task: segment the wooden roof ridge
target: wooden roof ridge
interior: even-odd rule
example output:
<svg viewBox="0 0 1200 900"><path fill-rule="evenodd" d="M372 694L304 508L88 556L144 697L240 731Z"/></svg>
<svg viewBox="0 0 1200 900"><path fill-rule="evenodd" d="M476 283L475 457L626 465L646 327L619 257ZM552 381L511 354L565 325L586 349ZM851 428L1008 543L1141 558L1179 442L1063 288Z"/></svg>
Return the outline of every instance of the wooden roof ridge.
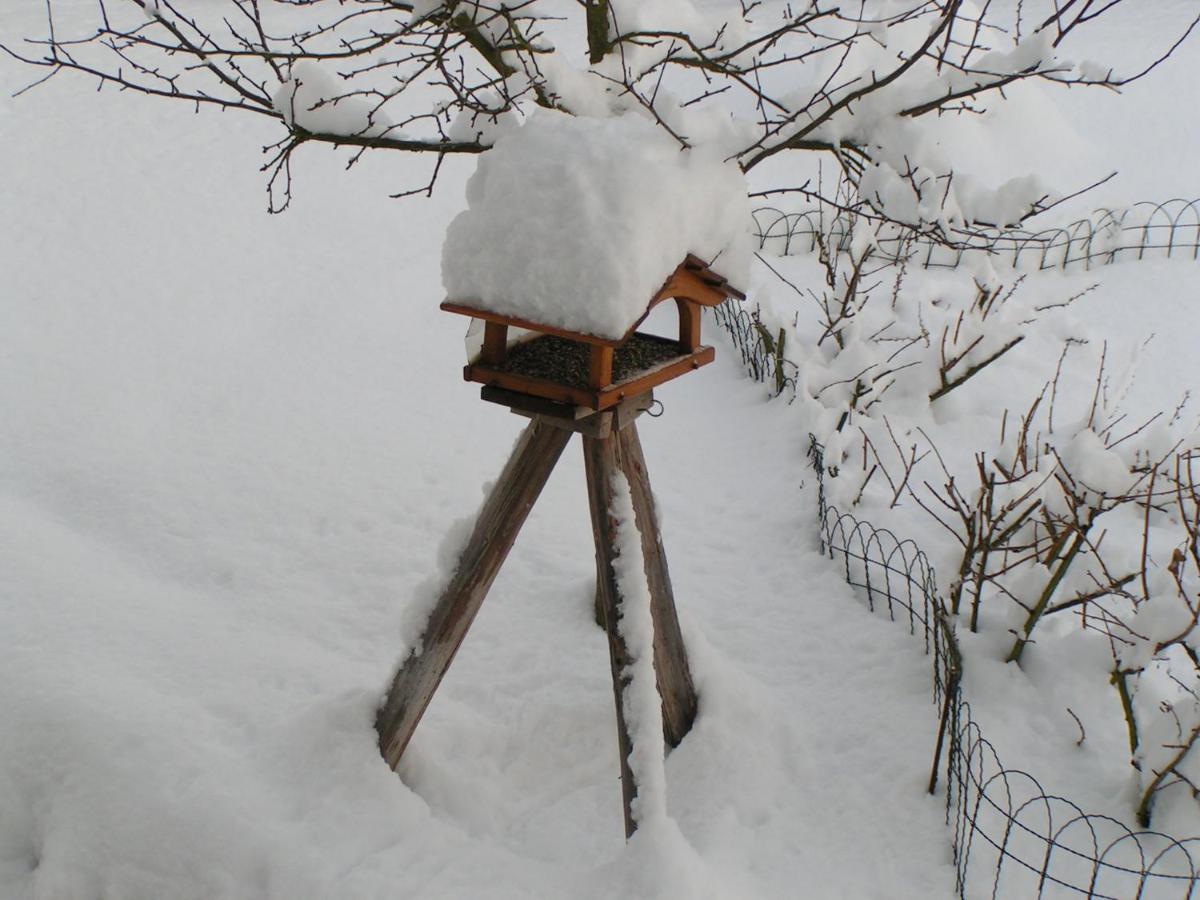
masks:
<svg viewBox="0 0 1200 900"><path fill-rule="evenodd" d="M579 332L500 313L447 299L439 305L442 310L500 324L526 329L595 345L617 347L628 339L656 305L667 299L682 298L707 306L714 306L726 299L745 300L745 294L729 285L727 279L711 269L710 264L690 252L667 278L659 289L650 299L644 312L621 337L613 339L583 332ZM696 280L696 285L685 284L688 277Z"/></svg>
<svg viewBox="0 0 1200 900"><path fill-rule="evenodd" d="M726 278L712 269L709 263L689 252L681 266L695 274L711 287L722 292L729 298L745 301L746 296L743 292L731 286Z"/></svg>

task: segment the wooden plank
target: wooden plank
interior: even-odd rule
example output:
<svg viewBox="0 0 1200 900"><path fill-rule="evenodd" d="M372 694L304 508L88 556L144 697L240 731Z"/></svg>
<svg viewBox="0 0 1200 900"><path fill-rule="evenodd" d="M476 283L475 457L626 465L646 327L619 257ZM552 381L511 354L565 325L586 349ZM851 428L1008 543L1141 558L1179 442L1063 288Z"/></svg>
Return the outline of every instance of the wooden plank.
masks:
<svg viewBox="0 0 1200 900"><path fill-rule="evenodd" d="M422 638L423 650L404 659L376 719L381 752L390 767L395 769L424 711L452 661L531 508L572 434L535 420L526 427L476 519L475 525L455 572L434 607Z"/></svg>
<svg viewBox="0 0 1200 900"><path fill-rule="evenodd" d="M645 310L620 338L612 339L555 327L454 302L448 299L439 306L442 310L505 325L509 325L600 346L617 347L632 335L657 304L664 300L685 297L705 306L714 306L730 298L745 300L745 294L730 286L724 278L711 270L702 259L690 254L667 278L660 289L648 300Z"/></svg>
<svg viewBox="0 0 1200 900"><path fill-rule="evenodd" d="M700 346L696 352L662 364L626 381L615 384L598 395L599 409L607 408L626 398L647 392L659 385L712 362L715 357L715 350L709 346Z"/></svg>
<svg viewBox="0 0 1200 900"><path fill-rule="evenodd" d="M605 438L611 435L614 429L615 413L611 410L595 412L590 416L578 419L561 419L541 415L540 420L551 427L561 428L571 432L595 438ZM530 413L514 410L517 415L533 417Z"/></svg>
<svg viewBox="0 0 1200 900"><path fill-rule="evenodd" d="M627 331L626 338L632 335L658 304L671 299L686 299L703 306L712 307L732 297L742 300L745 296L728 286L720 277L706 270L702 272L688 268L686 264L680 266L664 283L649 302L646 309ZM700 345L698 335L692 349Z"/></svg>
<svg viewBox="0 0 1200 900"><path fill-rule="evenodd" d="M559 402L545 398L493 386L485 385L480 390L481 400L508 407L512 412L532 417L538 415L558 420L579 420L595 415L596 411L589 408Z"/></svg>
<svg viewBox="0 0 1200 900"><path fill-rule="evenodd" d="M645 461L636 426L632 425L616 434L618 464L629 482L638 530L642 541L642 552L651 600L651 611L654 624L654 664L662 708L664 735L669 747L676 747L691 729L697 711L697 700L678 619L670 576Z"/></svg>
<svg viewBox="0 0 1200 900"><path fill-rule="evenodd" d="M598 604L601 619L607 633L615 704L625 829L627 839L637 827L632 815L632 804L638 790L628 761L632 746L624 715L623 695L628 682L624 674L628 664L628 651L618 629L619 599L612 562L615 557L616 523L611 516L613 475L617 469L615 438L595 439L584 436L583 442L589 501L594 535L598 576Z"/></svg>
<svg viewBox="0 0 1200 900"><path fill-rule="evenodd" d="M486 401L506 406L515 414L530 418L539 417L548 424L593 437L607 437L611 432L628 426L642 413L651 408L654 402L653 392L649 392L625 400L607 410L598 413L594 410L557 403L546 399L493 387L485 386L481 388L481 398Z"/></svg>
<svg viewBox="0 0 1200 900"><path fill-rule="evenodd" d="M625 340L628 334L616 339L605 338L594 335L558 328L518 317L504 315L489 310L477 308L446 300L439 305L442 310L491 322L557 336L594 345L616 347Z"/></svg>
<svg viewBox="0 0 1200 900"><path fill-rule="evenodd" d="M610 409L613 414L612 427L613 432L629 427L639 416L652 408L655 402L653 392L651 391L625 400Z"/></svg>
<svg viewBox="0 0 1200 900"><path fill-rule="evenodd" d="M728 284L727 279L712 270L706 262L701 258L689 253L681 267L685 270L690 271L707 284L719 289L729 298L743 301L747 298L744 293Z"/></svg>
<svg viewBox="0 0 1200 900"><path fill-rule="evenodd" d="M714 306L728 299L745 300L745 294L731 287L725 279L708 269L700 262L700 266L694 266L687 262L676 269L656 293L651 305L665 299L677 297L687 297L707 306Z"/></svg>
<svg viewBox="0 0 1200 900"><path fill-rule="evenodd" d="M538 414L514 408L510 410L515 414L529 418L539 418L545 425L596 438L608 437L614 431L615 416L612 410L598 412L592 411L590 416L575 418L554 417L542 414Z"/></svg>
<svg viewBox="0 0 1200 900"><path fill-rule="evenodd" d="M503 390L544 398L554 402L597 410L608 409L626 399L648 392L657 386L713 361L716 352L709 346L700 346L694 352L660 364L622 382L618 382L599 392L574 388L553 382L510 372L503 372L478 363L464 367L464 379Z"/></svg>
<svg viewBox="0 0 1200 900"><path fill-rule="evenodd" d="M696 273L680 268L668 279L656 294L650 304L651 308L664 300L684 297L706 306L714 306L727 299L727 294L721 288L703 280Z"/></svg>
<svg viewBox="0 0 1200 900"><path fill-rule="evenodd" d="M505 390L544 398L555 402L573 406L585 407L592 410L598 409L599 399L596 392L574 388L546 380L534 378L516 373L499 371L481 364L472 364L464 368L464 379Z"/></svg>

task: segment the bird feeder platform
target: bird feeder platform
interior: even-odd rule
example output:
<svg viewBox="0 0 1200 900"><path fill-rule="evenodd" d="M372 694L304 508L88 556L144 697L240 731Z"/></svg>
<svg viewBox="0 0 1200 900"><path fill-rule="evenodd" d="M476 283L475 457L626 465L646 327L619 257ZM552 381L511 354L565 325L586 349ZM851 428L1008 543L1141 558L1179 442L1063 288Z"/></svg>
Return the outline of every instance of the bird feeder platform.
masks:
<svg viewBox="0 0 1200 900"><path fill-rule="evenodd" d="M711 362L716 355L712 347L701 344L701 310L731 298L744 299L744 295L731 287L700 258L689 255L650 300L640 318L619 338L607 338L511 316L459 301L446 300L440 308L485 322L482 353L464 368L464 379L493 387L597 411L606 409ZM637 332L636 328L660 302L672 299L678 304L679 334L675 340ZM509 346L509 328L519 328L537 335L530 339Z"/></svg>

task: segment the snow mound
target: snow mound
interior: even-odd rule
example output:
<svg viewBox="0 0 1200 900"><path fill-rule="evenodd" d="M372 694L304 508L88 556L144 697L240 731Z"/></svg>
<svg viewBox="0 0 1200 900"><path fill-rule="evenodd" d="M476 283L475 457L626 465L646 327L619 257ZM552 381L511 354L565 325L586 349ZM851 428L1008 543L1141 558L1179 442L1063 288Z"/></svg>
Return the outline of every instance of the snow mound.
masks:
<svg viewBox="0 0 1200 900"><path fill-rule="evenodd" d="M377 105L351 93L352 89L342 78L311 61L304 60L293 65L289 76L273 95L272 103L288 126L298 126L310 132L346 136L390 137L397 138L402 136Z"/></svg>
<svg viewBox="0 0 1200 900"><path fill-rule="evenodd" d="M523 125L500 136L492 150L482 157L467 186L468 208L450 224L443 247L442 278L448 297L458 303L572 331L613 339L622 338L646 310L649 301L689 252L701 257L736 285L748 268L749 201L741 170L697 149L684 151L656 125L633 114L596 120L540 110Z"/></svg>

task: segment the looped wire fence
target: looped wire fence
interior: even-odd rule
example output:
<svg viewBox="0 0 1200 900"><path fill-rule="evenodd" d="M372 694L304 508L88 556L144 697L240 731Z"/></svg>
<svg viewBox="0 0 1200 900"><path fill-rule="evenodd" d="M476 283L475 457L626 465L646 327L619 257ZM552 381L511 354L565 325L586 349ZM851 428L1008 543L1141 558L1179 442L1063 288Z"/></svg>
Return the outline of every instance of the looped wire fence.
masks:
<svg viewBox="0 0 1200 900"><path fill-rule="evenodd" d="M754 380L773 385L775 395L781 394L789 387L795 390L797 365L784 357L784 334L772 335L759 318L757 311L749 312L739 303L724 302L712 308L716 319L730 336L745 368Z"/></svg>
<svg viewBox="0 0 1200 900"><path fill-rule="evenodd" d="M1151 900L1200 897L1200 837L1182 840L1153 831L1134 832L1110 816L1089 814L1065 798L1047 794L1034 775L1005 766L973 717L962 687L962 662L952 622L937 592L935 573L923 551L912 540L903 540L828 504L825 497L823 447L812 437L809 456L817 473L819 522L823 551L842 564L846 581L863 592L869 609L906 625L932 659L932 698L941 710L928 789L936 791L941 770L945 772L947 824L952 827L957 890L959 897L1026 898L1086 897L1101 900Z"/></svg>
<svg viewBox="0 0 1200 900"><path fill-rule="evenodd" d="M1179 839L1152 831L1135 832L1109 816L1087 813L1070 800L1047 793L1033 775L1004 765L972 715L962 687L962 662L952 620L941 602L932 565L917 544L841 511L827 502L823 447L812 436L808 455L817 474L819 526L823 551L842 565L847 582L862 591L869 609L906 625L931 659L931 695L940 712L929 784L933 793L944 776L946 811L956 872L956 891L958 898L1092 898L1106 900L1200 900L1200 838ZM739 351L750 375L757 381L771 383L780 370L777 355L762 344L763 334L729 303L717 308L717 317Z"/></svg>
<svg viewBox="0 0 1200 900"><path fill-rule="evenodd" d="M983 252L1010 262L1016 268L1057 269L1088 268L1130 259L1171 258L1200 259L1200 201L1178 198L1159 203L1145 201L1117 210L1099 209L1090 217L1064 226L1034 231L1019 229L986 229L962 234L951 244L926 235L917 235L898 227L884 227L876 239L881 256L895 260L908 259L928 268L954 268L962 264L965 254ZM845 214L829 215L821 208L789 212L765 206L753 212L759 247L779 256L815 252L821 243L847 250L852 239L853 223Z"/></svg>

